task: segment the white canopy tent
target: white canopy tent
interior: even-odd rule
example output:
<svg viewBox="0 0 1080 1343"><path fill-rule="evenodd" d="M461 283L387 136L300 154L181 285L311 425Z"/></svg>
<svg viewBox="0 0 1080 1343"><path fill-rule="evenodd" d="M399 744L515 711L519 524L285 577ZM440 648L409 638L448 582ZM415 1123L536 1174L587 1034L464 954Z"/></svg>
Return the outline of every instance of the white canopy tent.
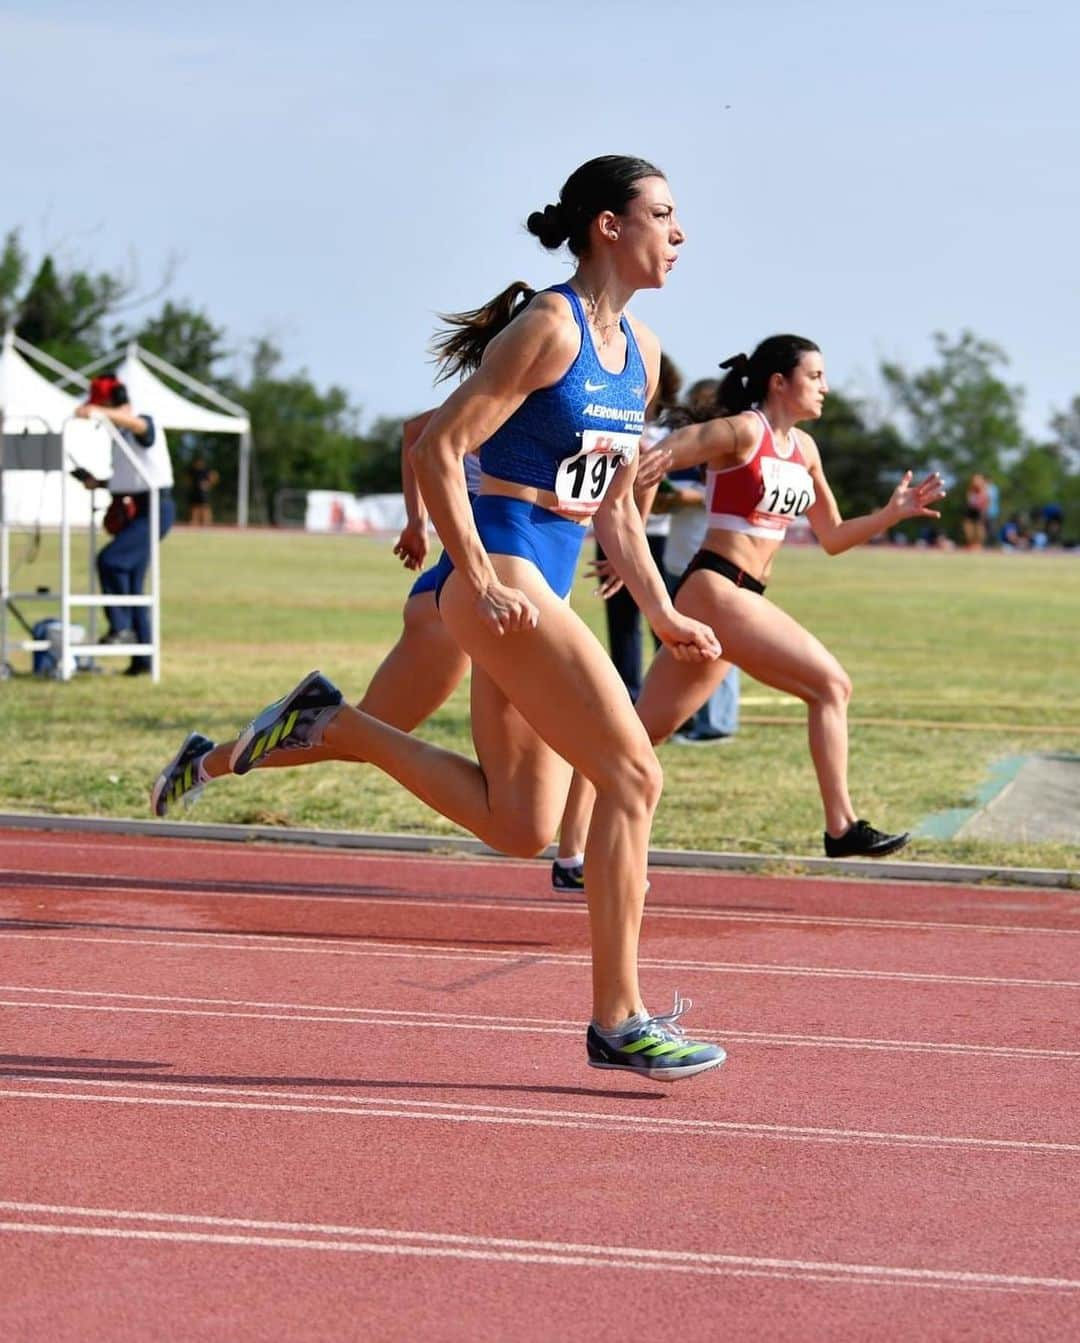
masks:
<svg viewBox="0 0 1080 1343"><path fill-rule="evenodd" d="M80 370L80 381L102 367L116 367L117 375L127 388L132 406L137 412L150 415L161 429L235 434L240 437L238 471L237 523L241 526L247 526L249 505L251 438L250 420L243 408L132 341L124 351L115 351ZM159 377L159 373L179 383L218 409L213 409L181 395Z"/></svg>
<svg viewBox="0 0 1080 1343"><path fill-rule="evenodd" d="M77 398L48 381L18 352L17 345L23 344L11 329L4 333L0 357L0 410L5 416L5 432L41 432L45 430L59 433L65 420L71 417L78 402Z"/></svg>
<svg viewBox="0 0 1080 1343"><path fill-rule="evenodd" d="M24 353L78 381L64 366L7 331L0 346L0 679L12 674L9 651L54 653L60 679L69 680L77 668L73 647L78 642L84 655L148 655L154 682L160 677L158 522L159 488L108 420L75 418L78 399L41 375L25 357ZM72 477L72 469L80 466L102 480L111 476L114 449L126 454L134 471L148 485L151 540L149 591L138 595L102 594L95 590L95 533L92 493ZM19 592L14 585L17 569L11 558L12 529L40 528L46 524L59 527L60 564L56 584ZM96 617L99 607L124 605L152 608L152 639L146 644L96 644ZM76 592L72 579L71 542L73 527L86 529L90 592ZM58 609L59 618L33 625L21 608L41 602ZM83 607L90 611L90 639L85 641L85 629L72 623L72 612ZM30 638L9 638L9 614L21 624ZM52 637L42 637L47 627L57 636L54 650Z"/></svg>
<svg viewBox="0 0 1080 1343"><path fill-rule="evenodd" d="M51 432L59 433L72 416L92 373L103 367L115 367L135 409L152 417L159 429L233 434L239 436L237 522L246 527L249 511L251 439L250 421L242 407L133 342L76 372L9 331L4 334L0 363L0 410L9 447L11 434ZM83 525L89 518L90 499L83 487L59 474L14 470L5 485L5 515L10 524L31 523L57 524L60 516L60 489L68 489L68 518L72 525ZM111 473L105 437L77 433L85 427L80 423L67 426L77 432L75 442L81 452L86 439L85 458L78 463L103 479ZM191 390L211 406L181 395L160 378L159 372ZM24 354L62 375L55 384L38 372ZM70 383L78 389L77 395L63 389Z"/></svg>
<svg viewBox="0 0 1080 1343"><path fill-rule="evenodd" d="M0 346L0 421L3 436L0 451L0 478L4 484L1 515L13 526L58 525L62 511L62 493L66 493L67 516L72 525L85 526L90 522L91 495L63 469L44 471L36 468L37 443L43 434L65 434L65 444L80 466L104 478L110 471L110 446L107 434L99 433L92 422L71 422L78 400L42 376L18 350L22 342L9 329Z"/></svg>

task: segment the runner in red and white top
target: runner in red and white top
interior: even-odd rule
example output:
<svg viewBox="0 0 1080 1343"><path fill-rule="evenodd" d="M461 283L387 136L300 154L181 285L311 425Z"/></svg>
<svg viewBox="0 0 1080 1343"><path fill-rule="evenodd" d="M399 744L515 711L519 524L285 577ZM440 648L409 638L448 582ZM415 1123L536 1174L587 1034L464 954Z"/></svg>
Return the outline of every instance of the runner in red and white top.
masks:
<svg viewBox="0 0 1080 1343"><path fill-rule="evenodd" d="M811 340L782 334L765 339L749 357L742 353L721 365L729 371L719 390L716 417L671 432L653 453L643 454L638 482L654 484L669 470L705 465L709 531L676 590L676 610L710 624L722 639L724 659L708 664L679 664L662 650L651 665L636 706L653 741L662 741L703 703L733 663L763 683L803 699L808 706L810 747L825 813L824 849L829 856L885 856L906 844L908 834L884 834L856 816L847 785L849 678L837 660L818 640L764 595L772 564L791 523L805 515L822 547L832 556L863 543L907 518L940 516L930 507L945 495L941 478L934 472L916 485L907 471L885 506L870 514L843 521L827 481L816 443L797 423L819 418L828 389L822 352Z"/></svg>
<svg viewBox="0 0 1080 1343"><path fill-rule="evenodd" d="M788 431L783 452L778 448L768 419L760 409L755 408L749 413L761 423L757 445L749 459L731 467L709 469L706 478L706 497L709 527L748 535L779 543L785 539L787 528L794 519L805 514L816 499L814 481L806 457L800 447L798 432L794 427Z"/></svg>

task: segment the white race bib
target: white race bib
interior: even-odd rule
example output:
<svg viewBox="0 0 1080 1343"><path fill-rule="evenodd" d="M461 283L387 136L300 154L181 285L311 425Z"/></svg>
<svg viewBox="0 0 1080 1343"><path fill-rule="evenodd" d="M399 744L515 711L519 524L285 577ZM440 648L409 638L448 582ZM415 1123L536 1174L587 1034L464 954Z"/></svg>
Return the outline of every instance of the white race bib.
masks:
<svg viewBox="0 0 1080 1343"><path fill-rule="evenodd" d="M589 517L597 511L620 465L632 463L637 452L640 435L634 432L598 430L590 429L581 432L582 448L578 453L563 460L558 467L555 482L555 491L561 512L573 517Z"/></svg>
<svg viewBox="0 0 1080 1343"><path fill-rule="evenodd" d="M760 462L763 484L763 492L758 504L749 520L753 522L776 518L789 519L802 516L815 501L815 493L812 478L805 466L798 462L772 457L763 457Z"/></svg>

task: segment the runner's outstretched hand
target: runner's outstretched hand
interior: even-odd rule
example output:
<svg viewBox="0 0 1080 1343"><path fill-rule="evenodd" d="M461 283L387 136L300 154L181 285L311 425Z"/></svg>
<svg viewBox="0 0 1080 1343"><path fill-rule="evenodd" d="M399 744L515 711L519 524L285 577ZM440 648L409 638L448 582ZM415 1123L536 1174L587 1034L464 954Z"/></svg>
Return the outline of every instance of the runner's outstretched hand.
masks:
<svg viewBox="0 0 1080 1343"><path fill-rule="evenodd" d="M917 486L912 486L913 473L909 470L904 475L893 493L887 506L899 520L914 517L939 518L941 514L928 506L945 497L946 492L943 480L937 472L930 472Z"/></svg>

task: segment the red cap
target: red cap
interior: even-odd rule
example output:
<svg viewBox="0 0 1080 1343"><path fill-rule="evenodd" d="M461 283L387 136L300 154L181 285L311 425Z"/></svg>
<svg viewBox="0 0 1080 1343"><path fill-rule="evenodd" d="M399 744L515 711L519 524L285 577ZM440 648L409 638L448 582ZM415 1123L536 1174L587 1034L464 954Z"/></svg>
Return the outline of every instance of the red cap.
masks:
<svg viewBox="0 0 1080 1343"><path fill-rule="evenodd" d="M91 380L88 397L89 404L104 407L112 407L126 400L126 390L121 401L117 399L117 389L123 390L123 386L115 375L110 373L97 376Z"/></svg>

